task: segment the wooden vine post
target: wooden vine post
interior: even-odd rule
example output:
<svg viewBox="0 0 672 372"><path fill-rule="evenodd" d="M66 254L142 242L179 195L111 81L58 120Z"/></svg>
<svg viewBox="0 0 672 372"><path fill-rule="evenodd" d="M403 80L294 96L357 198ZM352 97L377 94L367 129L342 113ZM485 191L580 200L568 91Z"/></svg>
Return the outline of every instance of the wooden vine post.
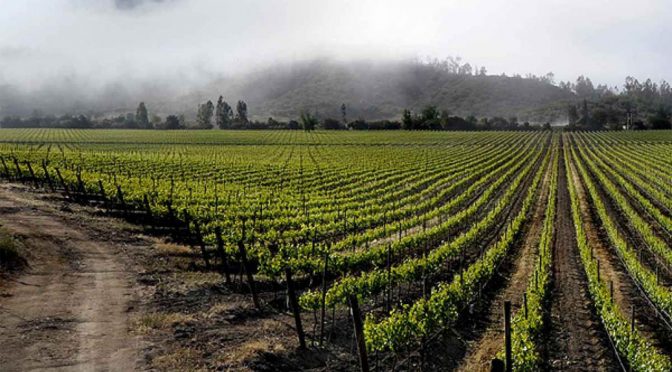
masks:
<svg viewBox="0 0 672 372"><path fill-rule="evenodd" d="M352 294L348 296L348 301L350 306L350 310L353 321L356 342L357 346L361 372L369 372L369 369L367 352L363 329L363 325L361 313L359 306L358 300L356 295Z"/></svg>
<svg viewBox="0 0 672 372"><path fill-rule="evenodd" d="M45 177L50 188L51 192L55 192L55 190L52 179L51 178L46 165L46 163L43 159L42 164L42 166Z"/></svg>
<svg viewBox="0 0 672 372"><path fill-rule="evenodd" d="M185 232L188 242L191 248L194 249L194 238L191 234L191 217L187 209L185 209L187 208L183 209L183 217ZM192 265L196 266L196 260L195 256L191 256Z"/></svg>
<svg viewBox="0 0 672 372"><path fill-rule="evenodd" d="M194 224L197 238L205 264L207 270L210 270L211 266L210 265L210 261L202 234L201 227L200 229L200 224L196 221L194 221Z"/></svg>
<svg viewBox="0 0 672 372"><path fill-rule="evenodd" d="M17 159L13 157L13 161L16 169L16 179L22 181L23 179L23 175Z"/></svg>
<svg viewBox="0 0 672 372"><path fill-rule="evenodd" d="M238 247L241 258L241 260L247 279L250 290L255 307L259 310L261 309L260 302L259 302L255 288L254 281L252 273L247 256L246 250L244 242L245 236L245 223L246 219L244 217L242 220L242 233L241 238L238 242Z"/></svg>
<svg viewBox="0 0 672 372"><path fill-rule="evenodd" d="M77 183L77 191L83 195L85 199L88 197L86 188L81 177L81 170L78 169L76 173Z"/></svg>
<svg viewBox="0 0 672 372"><path fill-rule="evenodd" d="M103 207L107 209L109 213L110 206L109 208L108 200L104 187L101 180L99 179L97 183L98 183L99 192L103 205Z"/></svg>
<svg viewBox="0 0 672 372"><path fill-rule="evenodd" d="M9 180L11 179L11 175L8 167L5 161L4 157L2 158L0 158L0 160L2 163L5 175L5 177Z"/></svg>
<svg viewBox="0 0 672 372"><path fill-rule="evenodd" d="M327 282L328 266L329 254L332 244L328 243L324 253L324 262L321 288L322 286L321 310L320 331L319 344L322 345L323 341L325 324L326 312L326 302Z"/></svg>
<svg viewBox="0 0 672 372"><path fill-rule="evenodd" d="M29 170L33 184L36 189L40 187L40 184L38 183L38 179L35 174L30 162L27 161L25 162Z"/></svg>
<svg viewBox="0 0 672 372"><path fill-rule="evenodd" d="M511 329L511 301L505 301L504 306L504 316L505 338L505 364L507 372L513 372L512 350Z"/></svg>
<svg viewBox="0 0 672 372"><path fill-rule="evenodd" d="M222 237L222 232L220 226L215 226L215 233L217 249L218 254L220 257L221 264L220 267L221 272L225 275L226 284L230 284L231 281L229 273L228 260L226 253L224 249L224 243Z"/></svg>
<svg viewBox="0 0 672 372"><path fill-rule="evenodd" d="M70 198L69 188L64 180L60 171L59 168L55 168L59 180L63 187L67 198Z"/></svg>
<svg viewBox="0 0 672 372"><path fill-rule="evenodd" d="M166 206L168 211L168 216L169 222L172 226L174 235L177 236L179 235L179 231L180 223L176 215L176 211L173 209L172 204L172 199L170 199L166 202Z"/></svg>
<svg viewBox="0 0 672 372"><path fill-rule="evenodd" d="M146 214L146 218L149 224L151 225L153 220L153 217L150 204L148 199L147 194L143 194L143 203L145 210Z"/></svg>
<svg viewBox="0 0 672 372"><path fill-rule="evenodd" d="M123 215L126 216L127 214L127 209L126 204L124 198L123 192L121 188L122 187L118 185L116 186L117 192L117 199L119 200L122 210Z"/></svg>
<svg viewBox="0 0 672 372"><path fill-rule="evenodd" d="M299 349L306 349L305 335L302 324L300 310L292 278L291 268L287 265L285 269L285 274L287 287L287 291L291 308L293 313L298 337L299 341Z"/></svg>
<svg viewBox="0 0 672 372"><path fill-rule="evenodd" d="M388 314L391 310L391 294L392 290L391 281L391 244L387 244L387 257L386 261L387 271L387 279L389 284L387 285L386 292L386 310Z"/></svg>
<svg viewBox="0 0 672 372"><path fill-rule="evenodd" d="M610 280L610 287L609 285L610 291L610 301L613 305L614 301L614 292L613 281Z"/></svg>
<svg viewBox="0 0 672 372"><path fill-rule="evenodd" d="M426 271L425 266L423 266L422 273L422 282L423 298L428 299L430 294L429 291L430 291L429 286L428 275ZM426 259L428 252L428 239L424 237L423 252L423 259ZM423 219L423 234L426 232L427 224L425 219ZM424 342L423 347L424 349Z"/></svg>

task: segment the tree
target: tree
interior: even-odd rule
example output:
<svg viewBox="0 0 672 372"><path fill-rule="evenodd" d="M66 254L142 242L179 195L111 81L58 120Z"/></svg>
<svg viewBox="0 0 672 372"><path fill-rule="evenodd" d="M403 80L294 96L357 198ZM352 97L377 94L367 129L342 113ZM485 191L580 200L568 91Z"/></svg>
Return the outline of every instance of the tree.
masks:
<svg viewBox="0 0 672 372"><path fill-rule="evenodd" d="M571 103L568 107L568 122L570 126L573 126L577 124L579 120L579 115L576 106L572 104Z"/></svg>
<svg viewBox="0 0 672 372"><path fill-rule="evenodd" d="M592 82L590 79L580 75L577 79L576 84L574 88L577 95L581 98L591 98L595 95L595 90Z"/></svg>
<svg viewBox="0 0 672 372"><path fill-rule="evenodd" d="M442 128L445 130L472 130L475 128L475 124L476 120L473 116L466 119L458 116L450 116L446 111L441 117Z"/></svg>
<svg viewBox="0 0 672 372"><path fill-rule="evenodd" d="M181 128L180 121L178 117L174 115L170 115L166 117L165 121L164 128L170 130L180 129Z"/></svg>
<svg viewBox="0 0 672 372"><path fill-rule="evenodd" d="M318 119L313 115L308 112L303 112L300 116L301 124L304 131L310 131L314 130L318 123Z"/></svg>
<svg viewBox="0 0 672 372"><path fill-rule="evenodd" d="M430 129L434 130L437 129L441 129L440 116L437 107L432 105L427 105L422 111L421 116L421 120L420 129Z"/></svg>
<svg viewBox="0 0 672 372"><path fill-rule="evenodd" d="M161 124L162 120L160 116L155 114L153 114L151 118L150 124L148 128L148 129L152 129L157 127Z"/></svg>
<svg viewBox="0 0 672 372"><path fill-rule="evenodd" d="M220 96L217 102L215 117L216 123L219 129L225 129L230 128L232 122L233 116L233 112L231 106L225 101L224 101L222 96Z"/></svg>
<svg viewBox="0 0 672 372"><path fill-rule="evenodd" d="M127 113L125 118L123 126L126 128L135 129L139 128L138 127L137 121L135 120L135 116L131 113Z"/></svg>
<svg viewBox="0 0 672 372"><path fill-rule="evenodd" d="M78 129L87 128L91 128L92 124L89 118L85 116L80 114L80 115L73 117L68 115L61 117L59 125L64 128L80 128Z"/></svg>
<svg viewBox="0 0 672 372"><path fill-rule="evenodd" d="M278 129L281 127L281 123L276 120L272 117L269 117L267 120L266 126L270 129Z"/></svg>
<svg viewBox="0 0 672 372"><path fill-rule="evenodd" d="M587 101L585 98L582 103L581 114L580 123L582 127L587 128L589 127L590 119L590 113L588 107Z"/></svg>
<svg viewBox="0 0 672 372"><path fill-rule="evenodd" d="M574 91L573 90L573 84L570 82L569 81L565 82L561 81L559 84L559 88L560 88L565 91L570 92Z"/></svg>
<svg viewBox="0 0 672 372"><path fill-rule="evenodd" d="M490 122L489 122L492 129L499 130L504 130L511 129L509 121L502 117L496 116L492 118Z"/></svg>
<svg viewBox="0 0 672 372"><path fill-rule="evenodd" d="M325 120L324 118L322 125L324 129L329 130L336 130L343 129L343 124L337 120L332 118L326 118Z"/></svg>
<svg viewBox="0 0 672 372"><path fill-rule="evenodd" d="M144 102L140 102L138 107L136 111L135 120L136 123L139 128L143 129L147 129L151 127L150 125L148 113L147 109Z"/></svg>
<svg viewBox="0 0 672 372"><path fill-rule="evenodd" d="M465 64L459 67L458 74L463 75L471 75L472 73L472 66L468 63Z"/></svg>
<svg viewBox="0 0 672 372"><path fill-rule="evenodd" d="M485 118L481 118L479 124L478 123L478 128L482 130L489 130L493 127L490 121L486 116Z"/></svg>
<svg viewBox="0 0 672 372"><path fill-rule="evenodd" d="M510 116L508 120L509 126L511 129L515 129L519 126L518 119L516 116Z"/></svg>
<svg viewBox="0 0 672 372"><path fill-rule="evenodd" d="M406 109L404 109L402 116L402 128L406 130L410 130L415 129L414 126L414 121L412 116L410 110Z"/></svg>
<svg viewBox="0 0 672 372"><path fill-rule="evenodd" d="M237 104L236 111L237 112L236 116L236 120L241 123L243 124L247 124L248 122L248 110L247 105L244 101L240 100L239 100Z"/></svg>
<svg viewBox="0 0 672 372"><path fill-rule="evenodd" d="M186 118L184 114L180 114L178 117L179 123L179 127L182 128L186 128L187 126L187 122Z"/></svg>
<svg viewBox="0 0 672 372"><path fill-rule="evenodd" d="M464 129L475 129L475 128L478 123L478 119L474 115L470 115L466 118L467 128Z"/></svg>
<svg viewBox="0 0 672 372"><path fill-rule="evenodd" d="M552 85L555 85L555 76L553 72L549 72L541 78L542 81Z"/></svg>
<svg viewBox="0 0 672 372"><path fill-rule="evenodd" d="M664 106L660 105L654 114L650 115L647 119L650 129L672 129L671 120L670 122L671 115L670 110Z"/></svg>
<svg viewBox="0 0 672 372"><path fill-rule="evenodd" d="M290 120L287 125L287 128L291 130L296 130L300 129L300 124L295 120Z"/></svg>
<svg viewBox="0 0 672 372"><path fill-rule="evenodd" d="M367 122L363 119L358 119L348 124L348 128L355 130L368 130L369 128L369 123Z"/></svg>
<svg viewBox="0 0 672 372"><path fill-rule="evenodd" d="M592 110L591 114L590 121L592 127L596 127L598 129L604 127L610 123L610 118L611 114L606 108L599 107Z"/></svg>
<svg viewBox="0 0 672 372"><path fill-rule="evenodd" d="M204 129L212 129L212 119L214 112L214 106L212 102L208 99L207 103L199 105L198 111L197 118L198 127Z"/></svg>

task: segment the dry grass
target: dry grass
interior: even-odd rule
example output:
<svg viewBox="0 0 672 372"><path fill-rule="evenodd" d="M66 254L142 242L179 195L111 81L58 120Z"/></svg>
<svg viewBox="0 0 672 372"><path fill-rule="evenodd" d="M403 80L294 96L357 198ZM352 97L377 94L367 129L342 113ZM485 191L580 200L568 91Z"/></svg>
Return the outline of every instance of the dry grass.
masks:
<svg viewBox="0 0 672 372"><path fill-rule="evenodd" d="M176 273L175 279L179 280L185 284L196 287L207 285L211 285L218 284L222 283L223 279L222 275L218 273L214 272L190 272Z"/></svg>
<svg viewBox="0 0 672 372"><path fill-rule="evenodd" d="M205 318L210 319L219 315L223 313L227 313L237 308L238 308L238 304L234 302L219 302L210 307L205 314Z"/></svg>
<svg viewBox="0 0 672 372"><path fill-rule="evenodd" d="M173 285L184 290L190 290L198 288L211 286L220 284L223 280L221 274L214 272L195 272L179 272L173 274Z"/></svg>
<svg viewBox="0 0 672 372"><path fill-rule="evenodd" d="M216 360L218 365L234 368L241 367L261 353L264 352L276 353L286 351L285 347L279 342L272 342L272 340L264 339L256 339L241 343L239 346L234 349L228 350L223 350L223 352L217 356Z"/></svg>
<svg viewBox="0 0 672 372"><path fill-rule="evenodd" d="M179 313L160 313L150 313L142 315L133 322L133 330L137 333L142 334L146 334L152 331L159 330L165 330L179 324L183 324L194 321L195 319L192 315Z"/></svg>
<svg viewBox="0 0 672 372"><path fill-rule="evenodd" d="M186 246L171 243L167 243L162 241L157 240L154 245L154 246L158 253L168 256L191 256L193 253L192 249Z"/></svg>
<svg viewBox="0 0 672 372"><path fill-rule="evenodd" d="M192 348L180 348L173 350L168 354L159 356L153 359L151 363L153 368L163 371L204 371L205 369L200 362L203 356L201 352Z"/></svg>

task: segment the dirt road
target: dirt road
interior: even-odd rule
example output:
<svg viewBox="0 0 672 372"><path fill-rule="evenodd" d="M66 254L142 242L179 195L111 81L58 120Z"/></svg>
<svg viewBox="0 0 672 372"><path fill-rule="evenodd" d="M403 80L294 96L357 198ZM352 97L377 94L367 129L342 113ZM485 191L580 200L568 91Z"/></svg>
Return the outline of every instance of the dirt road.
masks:
<svg viewBox="0 0 672 372"><path fill-rule="evenodd" d="M110 228L114 221L81 213L64 212L58 208L65 205L61 202L45 202L43 196L21 190L22 186L4 185L0 186L0 224L20 240L27 251L30 266L23 274L0 278L0 364L2 371L44 370L128 371L138 369L141 362L141 340L130 334L130 325L141 296L136 283L137 269L125 253L140 248L143 242L122 229Z"/></svg>

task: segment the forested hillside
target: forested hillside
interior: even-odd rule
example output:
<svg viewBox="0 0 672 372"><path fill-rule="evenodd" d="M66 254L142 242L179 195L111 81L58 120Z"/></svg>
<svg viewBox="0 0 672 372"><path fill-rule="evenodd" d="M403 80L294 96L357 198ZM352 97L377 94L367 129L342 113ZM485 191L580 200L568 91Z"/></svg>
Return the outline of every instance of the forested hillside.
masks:
<svg viewBox="0 0 672 372"><path fill-rule="evenodd" d="M340 106L344 103L348 106L348 120L363 119L388 119L399 118L404 108L418 110L428 105L434 105L441 110L448 110L452 115L481 117L490 116L518 116L520 120L543 121L553 121L566 114L566 102L573 98L573 94L539 79L486 75L485 71L474 73L469 65L454 66L444 63L399 62L391 63L343 63L324 61L315 61L308 63L296 64L267 69L239 78L217 80L201 91L180 100L186 111L196 106L192 103L221 93L232 100L241 97L248 102L251 116L261 121L269 117L281 119L297 118L302 111L317 112L318 116L341 118Z"/></svg>
<svg viewBox="0 0 672 372"><path fill-rule="evenodd" d="M241 99L248 103L251 120L265 121L270 117L280 120L297 119L302 111L314 113L321 119L330 117L342 120L341 105L346 103L348 120L400 119L404 109L419 110L428 105L434 105L440 110L447 110L451 115L485 117L499 116L506 117L517 116L520 121L542 122L566 119L567 104L575 95L551 84L543 78L529 78L488 75L485 69L476 69L455 59L429 63L414 61L380 62L339 62L324 60L278 65L245 74L213 79L206 84L177 86L173 83L120 81L97 90L73 79L50 84L38 91L28 93L19 91L11 86L0 86L0 116L63 115L112 116L134 111L140 101L145 101L155 115L185 114L187 118L195 118L198 104L222 95L229 103Z"/></svg>

